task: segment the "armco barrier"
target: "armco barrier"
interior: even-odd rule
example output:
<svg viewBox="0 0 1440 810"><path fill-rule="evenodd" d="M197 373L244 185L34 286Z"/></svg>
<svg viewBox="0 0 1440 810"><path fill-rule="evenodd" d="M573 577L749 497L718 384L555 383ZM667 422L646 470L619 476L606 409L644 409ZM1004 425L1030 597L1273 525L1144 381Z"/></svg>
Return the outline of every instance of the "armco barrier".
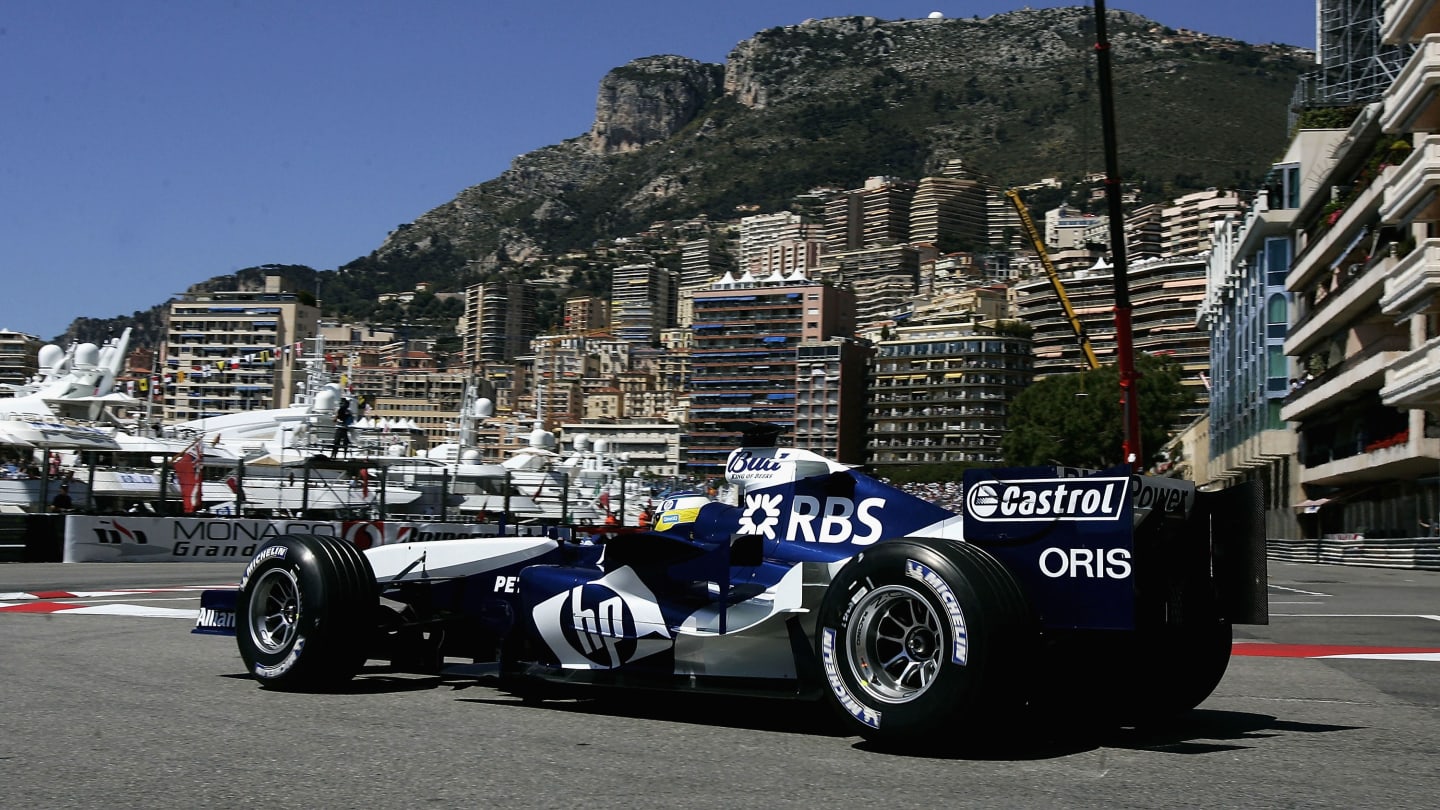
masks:
<svg viewBox="0 0 1440 810"><path fill-rule="evenodd" d="M1269 539L1268 544L1268 557L1273 561L1440 571L1440 538L1431 537L1411 538L1368 538L1358 535L1315 539Z"/></svg>

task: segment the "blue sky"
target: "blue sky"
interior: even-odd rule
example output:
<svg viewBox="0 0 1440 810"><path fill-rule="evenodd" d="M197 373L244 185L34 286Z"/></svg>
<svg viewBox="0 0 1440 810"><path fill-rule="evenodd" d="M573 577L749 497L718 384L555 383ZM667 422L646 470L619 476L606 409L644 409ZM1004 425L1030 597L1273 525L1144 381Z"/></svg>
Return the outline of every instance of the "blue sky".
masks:
<svg viewBox="0 0 1440 810"><path fill-rule="evenodd" d="M850 2L846 0L556 0L541 4L511 0L334 1L220 0L10 0L0 6L0 274L0 327L54 338L76 317L108 318L148 308L206 278L269 262L332 269L375 250L391 230L503 171L516 155L584 133L592 123L597 85L607 70L639 57L670 52L718 64L737 43L760 30L816 17L867 14L889 19L923 17L936 10L953 18L1080 3L973 0L962 2ZM1109 0L1107 7L1138 12L1162 23L1252 41L1314 46L1314 0Z"/></svg>

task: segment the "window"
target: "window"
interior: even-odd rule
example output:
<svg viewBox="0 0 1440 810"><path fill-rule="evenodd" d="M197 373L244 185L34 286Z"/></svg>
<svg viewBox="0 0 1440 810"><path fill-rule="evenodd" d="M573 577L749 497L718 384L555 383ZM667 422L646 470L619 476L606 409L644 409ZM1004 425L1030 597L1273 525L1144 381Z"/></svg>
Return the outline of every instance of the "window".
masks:
<svg viewBox="0 0 1440 810"><path fill-rule="evenodd" d="M1283 339L1286 334L1288 319L1288 305L1285 296L1281 294L1271 295L1267 302L1267 324L1266 337L1272 339Z"/></svg>
<svg viewBox="0 0 1440 810"><path fill-rule="evenodd" d="M1265 258L1266 284L1270 286L1283 287L1285 283L1285 277L1288 272L1291 258L1289 238L1267 238L1265 242Z"/></svg>

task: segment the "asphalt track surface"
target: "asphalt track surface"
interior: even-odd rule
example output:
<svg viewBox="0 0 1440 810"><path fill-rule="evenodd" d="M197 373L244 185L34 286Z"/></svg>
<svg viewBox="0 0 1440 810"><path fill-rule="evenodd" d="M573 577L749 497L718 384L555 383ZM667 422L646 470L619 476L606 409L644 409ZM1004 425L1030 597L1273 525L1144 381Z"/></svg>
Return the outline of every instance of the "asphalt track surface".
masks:
<svg viewBox="0 0 1440 810"><path fill-rule="evenodd" d="M368 673L341 694L287 694L264 691L245 676L232 639L188 634L198 597L194 590L94 595L95 591L233 584L239 566L194 564L0 565L0 808L147 807L151 808L488 806L507 808L754 807L900 808L1437 807L1440 793L1440 574L1271 563L1271 626L1238 628L1236 655L1220 688L1200 709L1163 731L1068 729L989 752L939 756L886 754L837 731L826 711L805 705L728 699L666 698L555 701L533 706L475 682Z"/></svg>

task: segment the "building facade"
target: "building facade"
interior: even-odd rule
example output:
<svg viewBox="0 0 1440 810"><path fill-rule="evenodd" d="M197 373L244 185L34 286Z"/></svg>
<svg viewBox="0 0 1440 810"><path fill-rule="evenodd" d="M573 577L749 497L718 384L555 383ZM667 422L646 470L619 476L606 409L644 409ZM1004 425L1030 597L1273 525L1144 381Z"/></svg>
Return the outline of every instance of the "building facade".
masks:
<svg viewBox="0 0 1440 810"><path fill-rule="evenodd" d="M529 350L529 342L536 334L534 315L537 293L531 283L520 281L496 281L468 286L465 291L465 312L459 328L462 343L461 360L471 371L488 371L503 367Z"/></svg>
<svg viewBox="0 0 1440 810"><path fill-rule="evenodd" d="M0 330L0 383L20 385L26 382L38 372L38 360L39 350L42 343L38 336L10 330Z"/></svg>
<svg viewBox="0 0 1440 810"><path fill-rule="evenodd" d="M695 295L695 320L693 324L687 470L702 476L720 476L728 453L735 447L738 430L726 423L757 422L778 424L792 436L796 428L796 406L800 346L853 335L853 297L849 290L815 282L796 280L771 283L722 282ZM835 431L864 431L856 413L857 422L834 424ZM840 378L838 386L864 385L864 379ZM859 457L840 460L859 463Z"/></svg>
<svg viewBox="0 0 1440 810"><path fill-rule="evenodd" d="M666 268L651 264L634 264L615 268L612 279L611 328L616 336L635 344L648 346L657 343L662 330L673 325L677 303L678 289L676 274Z"/></svg>
<svg viewBox="0 0 1440 810"><path fill-rule="evenodd" d="M308 350L308 341L319 332L319 309L287 290L280 276L268 276L260 289L190 293L170 305L163 363L165 386L163 418L171 422L192 421L215 415L246 410L286 407L291 403L300 381L299 357Z"/></svg>
<svg viewBox="0 0 1440 810"><path fill-rule="evenodd" d="M1197 324L1197 313L1204 300L1207 268L1204 255L1130 262L1127 277L1132 306L1132 328L1136 351L1171 356L1184 369L1183 383L1195 396L1195 403L1185 420L1196 418L1208 407L1209 334ZM1048 375L1080 372L1087 368L1086 359L1058 294L1048 278L1022 280L1015 288L1019 317L1034 329L1035 379ZM1086 270L1061 274L1062 284L1101 365L1116 363L1114 268L1100 260Z"/></svg>
<svg viewBox="0 0 1440 810"><path fill-rule="evenodd" d="M1003 460L1000 449L1010 402L1033 380L1032 342L1023 330L997 328L997 323L939 322L897 328L895 338L877 342L870 379L868 462L881 471L888 466L961 462L998 463Z"/></svg>

